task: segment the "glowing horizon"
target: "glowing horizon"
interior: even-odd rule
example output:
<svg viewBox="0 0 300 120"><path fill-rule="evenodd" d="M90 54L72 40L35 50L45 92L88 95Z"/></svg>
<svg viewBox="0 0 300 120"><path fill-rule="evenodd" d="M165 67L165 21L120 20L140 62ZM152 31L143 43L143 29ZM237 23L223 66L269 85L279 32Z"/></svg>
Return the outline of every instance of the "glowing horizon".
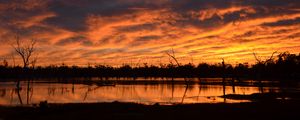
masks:
<svg viewBox="0 0 300 120"><path fill-rule="evenodd" d="M169 50L174 49L176 56L181 63L185 63L192 62L196 64L204 62L209 63L219 63L223 57L227 63L254 63L255 60L252 53L255 52L263 58L270 56L274 51L296 53L300 53L300 0L109 0L91 0L88 2L84 0L24 0L20 1L16 0L0 1L0 61L6 59L11 66L13 56L15 56L17 64L21 65L20 60L16 54L10 44L14 41L14 36L18 33L22 40L27 40L33 38L37 39L36 52L33 57L38 57L37 65L63 64L72 65L103 64L112 65L120 65L124 63L146 63L150 64L169 63L169 58L165 53Z"/></svg>

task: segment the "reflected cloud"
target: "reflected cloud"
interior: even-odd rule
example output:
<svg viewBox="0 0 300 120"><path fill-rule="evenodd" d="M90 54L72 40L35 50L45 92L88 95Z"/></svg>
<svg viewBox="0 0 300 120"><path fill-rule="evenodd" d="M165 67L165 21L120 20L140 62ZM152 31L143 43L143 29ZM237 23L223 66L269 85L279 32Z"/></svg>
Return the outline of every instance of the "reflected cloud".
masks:
<svg viewBox="0 0 300 120"><path fill-rule="evenodd" d="M150 104L159 103L163 104L184 103L213 103L224 102L224 98L220 98L224 93L229 94L236 94L247 95L260 92L259 87L241 86L226 86L225 88L221 85L190 85L188 88L184 85L172 85L168 84L148 85L127 85L105 86L84 85L76 84L62 84L32 83L28 84L25 82L21 82L20 89L16 89L15 83L5 83L5 86L0 86L0 105L4 105L37 104L42 101L46 100L50 103L80 103L103 102L111 102L115 101L124 102L130 102L146 104ZM278 92L278 88L271 88L265 87L264 90L266 92ZM231 100L229 99L225 101L229 103L238 102L243 102L243 100Z"/></svg>

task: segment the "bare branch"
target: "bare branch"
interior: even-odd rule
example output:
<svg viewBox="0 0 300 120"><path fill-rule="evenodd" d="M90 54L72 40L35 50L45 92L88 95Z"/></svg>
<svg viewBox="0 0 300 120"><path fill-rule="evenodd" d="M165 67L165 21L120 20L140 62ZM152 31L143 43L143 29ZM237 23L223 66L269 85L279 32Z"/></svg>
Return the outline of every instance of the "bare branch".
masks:
<svg viewBox="0 0 300 120"><path fill-rule="evenodd" d="M180 65L175 56L174 52L173 50L173 55L172 55L167 52L166 53L167 55L173 59L174 59L174 60L179 67Z"/></svg>
<svg viewBox="0 0 300 120"><path fill-rule="evenodd" d="M276 51L274 52L273 52L269 59L268 59L263 63L265 64L272 60L274 56L275 53L276 55L277 51Z"/></svg>
<svg viewBox="0 0 300 120"><path fill-rule="evenodd" d="M272 60L273 60L274 54L278 53L277 52L276 50L275 52L273 52L271 56L269 57L271 58L269 58L264 61L263 61L259 58L257 56L255 52L253 52L253 54L257 62L260 63L264 64L264 65Z"/></svg>
<svg viewBox="0 0 300 120"><path fill-rule="evenodd" d="M173 47L172 49L172 53L174 58L175 58L175 53Z"/></svg>
<svg viewBox="0 0 300 120"><path fill-rule="evenodd" d="M23 63L23 68L27 68L30 63L30 59L34 51L34 46L35 48L36 41L35 39L31 39L30 44L26 45L21 45L19 36L17 34L15 37L16 41L16 45L17 46L13 45L12 46L17 53L19 54L22 59ZM35 62L37 61L35 60L34 60Z"/></svg>
<svg viewBox="0 0 300 120"><path fill-rule="evenodd" d="M261 59L258 58L255 52L253 52L253 54L255 58L258 63L261 63Z"/></svg>
<svg viewBox="0 0 300 120"><path fill-rule="evenodd" d="M174 49L172 47L172 55L167 52L165 53L174 60L178 66L181 66L177 59L176 60Z"/></svg>
<svg viewBox="0 0 300 120"><path fill-rule="evenodd" d="M166 53L167 55L173 59L174 59L174 60L177 64L179 68L181 66L177 59L176 59L174 50L173 49L172 47L172 54L174 55L172 55L167 52ZM186 78L184 78L185 84L188 85L188 82Z"/></svg>

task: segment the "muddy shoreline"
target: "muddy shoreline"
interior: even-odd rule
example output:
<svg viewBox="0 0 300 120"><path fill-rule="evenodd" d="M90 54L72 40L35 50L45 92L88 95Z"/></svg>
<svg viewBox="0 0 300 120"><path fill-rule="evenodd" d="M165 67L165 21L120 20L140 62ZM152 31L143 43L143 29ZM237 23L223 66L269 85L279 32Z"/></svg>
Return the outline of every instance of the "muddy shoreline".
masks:
<svg viewBox="0 0 300 120"><path fill-rule="evenodd" d="M26 120L36 120L40 119L47 120L59 120L57 119L66 120L98 119L105 120L115 119L118 120L130 120L134 119L153 120L160 119L164 120L185 119L217 119L232 120L271 119L297 119L299 116L300 101L290 101L286 102L280 101L273 101L271 102L263 102L241 103L228 103L206 104L162 105L157 104L153 105L145 105L133 103L121 103L117 102L107 103L93 103L83 104L79 103L65 104L48 104L42 107L36 106L37 107L22 106L9 107L1 106L0 109L0 119L5 120L15 120L19 119Z"/></svg>

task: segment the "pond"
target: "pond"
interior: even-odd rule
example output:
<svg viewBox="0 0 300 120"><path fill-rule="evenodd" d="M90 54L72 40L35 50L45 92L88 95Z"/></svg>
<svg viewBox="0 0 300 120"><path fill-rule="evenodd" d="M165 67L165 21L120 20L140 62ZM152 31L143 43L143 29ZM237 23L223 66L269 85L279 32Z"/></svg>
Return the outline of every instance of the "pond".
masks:
<svg viewBox="0 0 300 120"><path fill-rule="evenodd" d="M0 105L10 106L21 105L30 105L37 104L42 101L46 101L49 103L83 103L106 102L112 102L116 101L123 102L131 102L145 104L153 104L157 103L169 105L168 104L204 103L218 103L222 102L229 103L250 102L247 100L236 100L226 99L219 97L228 94L236 94L247 95L255 93L268 92L278 92L281 90L277 87L268 87L246 86L228 86L230 85L224 86L219 84L215 84L211 85L198 83L187 86L184 84L118 84L111 86L88 85L84 84L59 83L41 82L32 82L22 81L19 86L21 87L16 87L16 82L0 82Z"/></svg>

